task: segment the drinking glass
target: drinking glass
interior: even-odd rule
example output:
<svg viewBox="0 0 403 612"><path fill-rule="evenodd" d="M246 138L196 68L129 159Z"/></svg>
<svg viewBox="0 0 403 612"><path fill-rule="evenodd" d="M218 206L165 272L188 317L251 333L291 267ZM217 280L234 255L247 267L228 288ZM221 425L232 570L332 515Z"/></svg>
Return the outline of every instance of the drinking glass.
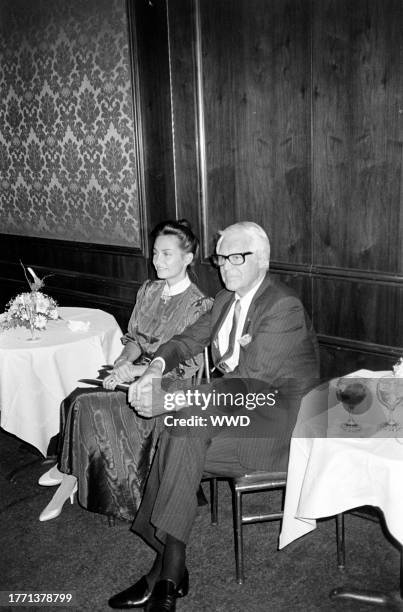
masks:
<svg viewBox="0 0 403 612"><path fill-rule="evenodd" d="M379 400L388 410L388 420L380 425L380 429L391 431L397 431L401 429L401 425L394 417L394 412L397 406L403 402L403 378L395 377L392 375L385 375L378 380L377 387L377 396Z"/></svg>
<svg viewBox="0 0 403 612"><path fill-rule="evenodd" d="M353 414L353 409L365 399L367 392L367 388L365 384L359 380L350 378L340 378L337 383L336 388L336 397L348 411L349 415L347 422L341 424L341 428L346 431L353 432L360 431L361 427L355 420Z"/></svg>
<svg viewBox="0 0 403 612"><path fill-rule="evenodd" d="M40 333L38 329L35 326L34 322L30 321L29 320L30 337L27 338L28 341L36 341L40 340Z"/></svg>

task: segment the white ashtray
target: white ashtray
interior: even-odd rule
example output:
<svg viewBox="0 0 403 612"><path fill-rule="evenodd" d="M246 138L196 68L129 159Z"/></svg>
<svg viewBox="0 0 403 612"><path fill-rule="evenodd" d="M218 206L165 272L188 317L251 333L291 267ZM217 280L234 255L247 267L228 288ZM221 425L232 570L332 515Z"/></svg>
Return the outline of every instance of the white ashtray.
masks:
<svg viewBox="0 0 403 612"><path fill-rule="evenodd" d="M67 324L68 328L73 332L85 332L89 330L90 325L90 321L84 322L85 321L69 320L68 319Z"/></svg>

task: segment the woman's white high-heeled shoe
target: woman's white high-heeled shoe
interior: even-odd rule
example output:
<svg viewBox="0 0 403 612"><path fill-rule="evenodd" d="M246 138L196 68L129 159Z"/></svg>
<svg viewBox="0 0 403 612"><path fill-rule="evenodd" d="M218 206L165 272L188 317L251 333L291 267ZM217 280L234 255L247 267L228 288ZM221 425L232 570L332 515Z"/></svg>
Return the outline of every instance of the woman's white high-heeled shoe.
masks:
<svg viewBox="0 0 403 612"><path fill-rule="evenodd" d="M41 522L53 519L60 515L64 504L69 497L72 505L74 501L74 496L77 490L77 478L71 475L63 474L63 480L49 503L41 513L39 519Z"/></svg>
<svg viewBox="0 0 403 612"><path fill-rule="evenodd" d="M58 470L57 464L54 465L38 479L38 484L42 486L55 486L61 484L64 474Z"/></svg>

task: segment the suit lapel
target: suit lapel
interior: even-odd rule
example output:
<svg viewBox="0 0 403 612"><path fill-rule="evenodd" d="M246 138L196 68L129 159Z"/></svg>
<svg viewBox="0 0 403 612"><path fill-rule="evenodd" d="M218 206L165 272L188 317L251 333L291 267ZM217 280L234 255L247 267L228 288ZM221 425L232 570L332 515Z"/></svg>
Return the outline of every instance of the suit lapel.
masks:
<svg viewBox="0 0 403 612"><path fill-rule="evenodd" d="M250 325L255 313L256 303L261 295L263 294L272 283L271 278L270 280L269 272L267 272L266 276L258 290L254 296L248 310L244 325L242 332L242 336L248 333Z"/></svg>

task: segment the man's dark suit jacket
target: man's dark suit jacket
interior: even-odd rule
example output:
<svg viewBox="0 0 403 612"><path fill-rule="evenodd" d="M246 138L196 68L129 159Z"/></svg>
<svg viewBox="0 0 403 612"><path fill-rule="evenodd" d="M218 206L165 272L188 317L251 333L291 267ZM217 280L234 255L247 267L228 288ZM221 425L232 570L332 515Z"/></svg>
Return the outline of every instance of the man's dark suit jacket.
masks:
<svg viewBox="0 0 403 612"><path fill-rule="evenodd" d="M252 427L238 439L240 463L248 469L273 470L284 470L287 466L289 443L302 396L313 386L319 377L317 340L310 321L299 299L292 290L280 282L276 281L267 273L249 308L242 333L245 340L240 347L239 363L234 371L223 375L221 379L213 380L212 386L219 392L239 388L239 381L245 381L244 392L278 390L278 399L275 406L258 408L250 413L253 417ZM224 289L217 294L212 310L206 313L180 335L175 336L167 343L161 346L155 355L164 358L167 372L190 357L198 354L210 344L213 362L218 363L220 356L218 349L218 332L226 317L235 297L234 293Z"/></svg>

